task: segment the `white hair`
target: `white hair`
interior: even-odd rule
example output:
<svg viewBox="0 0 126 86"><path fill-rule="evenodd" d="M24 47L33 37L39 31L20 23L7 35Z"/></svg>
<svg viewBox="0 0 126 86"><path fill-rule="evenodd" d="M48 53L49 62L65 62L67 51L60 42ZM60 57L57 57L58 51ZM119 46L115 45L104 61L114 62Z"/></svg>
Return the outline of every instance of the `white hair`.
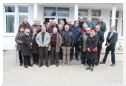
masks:
<svg viewBox="0 0 126 86"><path fill-rule="evenodd" d="M89 27L88 26L87 24L83 24L83 28L85 26Z"/></svg>
<svg viewBox="0 0 126 86"><path fill-rule="evenodd" d="M29 32L31 31L27 28L26 28L24 32L28 31Z"/></svg>
<svg viewBox="0 0 126 86"><path fill-rule="evenodd" d="M103 19L103 17L101 16L97 18Z"/></svg>
<svg viewBox="0 0 126 86"><path fill-rule="evenodd" d="M38 20L36 19L34 19L33 22Z"/></svg>
<svg viewBox="0 0 126 86"><path fill-rule="evenodd" d="M90 20L92 20L92 18L88 18L87 21Z"/></svg>

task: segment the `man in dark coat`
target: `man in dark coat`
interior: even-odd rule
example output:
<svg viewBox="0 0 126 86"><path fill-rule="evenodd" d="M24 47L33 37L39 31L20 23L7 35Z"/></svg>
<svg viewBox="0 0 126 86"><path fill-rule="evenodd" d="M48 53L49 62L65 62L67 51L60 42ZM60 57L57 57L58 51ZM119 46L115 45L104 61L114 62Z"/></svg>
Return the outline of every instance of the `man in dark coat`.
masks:
<svg viewBox="0 0 126 86"><path fill-rule="evenodd" d="M100 26L98 24L96 27L96 33L98 37L98 46L97 44L98 49L97 56L97 60L95 61L95 65L98 66L99 64L100 55L102 48L102 44L104 41L104 36L101 30L100 31Z"/></svg>
<svg viewBox="0 0 126 86"><path fill-rule="evenodd" d="M79 61L78 57L79 47L79 42L81 38L82 34L82 30L79 26L79 21L75 20L74 23L75 24L70 27L70 31L72 31L74 35L74 45L72 49L71 48L70 57L71 61L73 58L73 54L74 48L75 46L75 51L76 49L75 54L75 58L78 62Z"/></svg>
<svg viewBox="0 0 126 86"><path fill-rule="evenodd" d="M49 34L53 32L52 28L50 28L50 23L48 22L45 23L46 31L46 32L50 33Z"/></svg>
<svg viewBox="0 0 126 86"><path fill-rule="evenodd" d="M106 30L106 24L107 23L103 22L103 18L101 17L99 17L98 20L99 21L95 24L100 26L100 29L103 33L104 34Z"/></svg>
<svg viewBox="0 0 126 86"><path fill-rule="evenodd" d="M58 28L58 25L56 24L56 20L51 21L54 22L52 23L54 24L49 27L53 29L54 27Z"/></svg>
<svg viewBox="0 0 126 86"><path fill-rule="evenodd" d="M104 58L102 62L99 63L101 64L105 64L109 51L111 51L111 58L112 64L109 66L115 66L115 52L114 54L115 51L116 43L118 39L118 34L115 30L115 26L112 25L110 28L111 31L109 32L107 38L106 37L106 42L105 46L107 46L106 49Z"/></svg>
<svg viewBox="0 0 126 86"><path fill-rule="evenodd" d="M86 24L86 22L84 22L84 18L82 17L80 17L79 20L79 25L82 30L84 24Z"/></svg>
<svg viewBox="0 0 126 86"><path fill-rule="evenodd" d="M42 27L38 26L38 21L36 19L32 22L34 23L30 28L31 35L33 33L33 29L36 28L37 29L37 33L41 32L41 28Z"/></svg>
<svg viewBox="0 0 126 86"><path fill-rule="evenodd" d="M25 18L23 21L23 23L19 26L23 26L24 29L28 28L29 30L31 26L30 25L28 22L28 19Z"/></svg>

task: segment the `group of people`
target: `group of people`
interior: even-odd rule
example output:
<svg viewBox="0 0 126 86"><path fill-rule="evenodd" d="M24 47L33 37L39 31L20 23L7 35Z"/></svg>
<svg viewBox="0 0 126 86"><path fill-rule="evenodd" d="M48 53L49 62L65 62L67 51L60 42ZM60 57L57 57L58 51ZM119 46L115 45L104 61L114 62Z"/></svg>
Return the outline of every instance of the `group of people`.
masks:
<svg viewBox="0 0 126 86"><path fill-rule="evenodd" d="M92 22L92 19L90 18L87 19L87 22L84 22L84 18L80 16L79 20L75 20L73 25L71 19L67 20L67 24L64 23L64 21L61 21L60 24L57 24L55 20L50 19L49 22L44 22L42 26L41 23L42 22L35 20L32 22L35 23L31 26L28 22L28 19L24 19L23 23L19 26L18 32L15 38L15 40L17 44L17 50L19 54L20 66L22 66L22 63L24 63L24 67L27 68L28 66L32 66L35 64L40 66L38 67L42 67L44 64L44 60L45 62L46 67L49 67L49 65L53 65L55 64L57 68L59 65L59 59L62 60L62 67L66 62L70 67L70 63L73 59L74 52L75 50L75 58L78 62L79 60L79 52L81 52L81 62L82 66L86 65L87 66L86 70L89 70L89 68L92 72L94 69L94 65L98 66L99 64L105 64L109 51L111 51L111 54L112 62L111 66L115 66L115 53L114 55L115 50L116 42L118 38L118 34L115 30L115 26L111 25L110 30L106 39L106 49L104 58L102 62L100 62L99 62L101 50L102 50L102 44L104 41L104 34L106 30L106 24L101 17L98 18L98 22L96 24ZM30 62L31 54L33 58L33 63ZM48 63L49 57L49 53L50 55L50 63ZM24 57L24 62L23 62L22 57Z"/></svg>

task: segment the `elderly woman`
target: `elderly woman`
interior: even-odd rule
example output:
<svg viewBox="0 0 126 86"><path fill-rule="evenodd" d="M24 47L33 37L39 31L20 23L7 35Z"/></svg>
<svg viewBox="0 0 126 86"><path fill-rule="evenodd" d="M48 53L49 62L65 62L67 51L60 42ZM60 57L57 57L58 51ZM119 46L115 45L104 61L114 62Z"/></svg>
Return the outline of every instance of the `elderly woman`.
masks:
<svg viewBox="0 0 126 86"><path fill-rule="evenodd" d="M37 30L36 28L33 29L32 40L32 46L33 44L32 50L33 62L32 64L34 64L38 65L39 63L39 58L38 60L39 54L38 44L36 42Z"/></svg>
<svg viewBox="0 0 126 86"><path fill-rule="evenodd" d="M15 40L17 44L17 50L19 55L20 65L21 67L22 65L22 61L23 63L22 59L21 50L21 43L22 45L21 37L24 33L24 30L23 25L20 25L18 31L18 33L16 35Z"/></svg>
<svg viewBox="0 0 126 86"><path fill-rule="evenodd" d="M21 36L23 37L21 37L22 43L22 48L21 46L22 50L21 55L24 56L24 66L26 69L28 64L28 66L32 66L32 65L30 61L30 56L32 53L32 39L30 35L30 30L29 29L25 29L25 34Z"/></svg>
<svg viewBox="0 0 126 86"><path fill-rule="evenodd" d="M91 29L90 34L91 35L87 38L86 45L87 51L86 52L86 56L85 56L88 60L88 67L85 69L88 70L90 69L92 72L94 67L94 62L96 58L97 60L97 48L96 50L98 42L98 38L96 34L95 35L96 31L95 29Z"/></svg>

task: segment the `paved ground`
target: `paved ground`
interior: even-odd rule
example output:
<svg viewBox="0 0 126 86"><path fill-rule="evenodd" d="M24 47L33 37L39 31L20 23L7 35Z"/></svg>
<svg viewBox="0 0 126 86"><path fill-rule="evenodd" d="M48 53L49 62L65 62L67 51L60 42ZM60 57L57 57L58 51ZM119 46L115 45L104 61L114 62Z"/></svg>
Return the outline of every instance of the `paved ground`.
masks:
<svg viewBox="0 0 126 86"><path fill-rule="evenodd" d="M82 67L82 66L78 64L74 65L74 63L79 63L80 61L78 62L75 60L72 61L72 64L69 68L67 65L63 66L60 65L59 67L51 66L48 68L44 66L40 68L36 65L35 65L32 67L28 67L27 69L22 66L16 66L15 61L15 51L13 50L9 51L7 51L3 53L3 83L123 83L123 62L117 62L117 65L114 67L112 67L110 66L111 62L106 62L106 64L103 64L95 67L93 72L92 72L89 70L85 70L86 66Z"/></svg>

